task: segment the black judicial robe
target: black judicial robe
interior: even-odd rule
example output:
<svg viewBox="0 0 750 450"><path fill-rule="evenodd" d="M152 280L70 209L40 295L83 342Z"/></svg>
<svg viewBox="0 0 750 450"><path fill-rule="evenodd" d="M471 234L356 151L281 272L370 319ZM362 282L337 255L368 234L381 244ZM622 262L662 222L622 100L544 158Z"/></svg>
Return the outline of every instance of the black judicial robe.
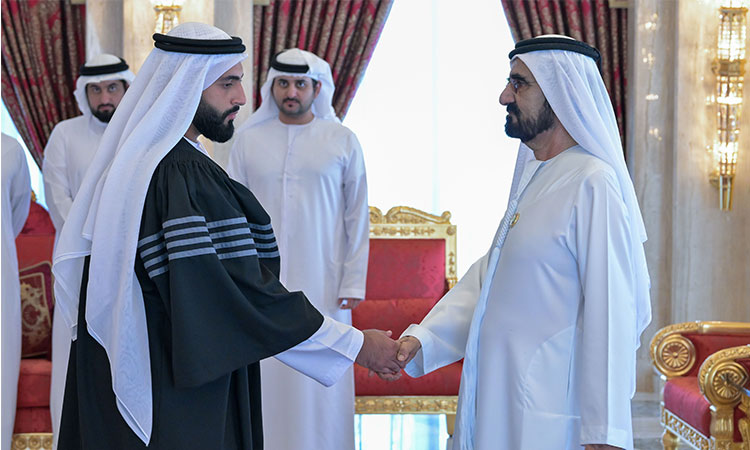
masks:
<svg viewBox="0 0 750 450"><path fill-rule="evenodd" d="M153 404L153 430L148 448L131 430L117 410L106 351L88 334L87 327L79 325L77 340L72 344L65 390L59 449L233 449L256 450L263 449L259 361L290 348L311 336L322 325L323 317L300 292L288 292L278 280L280 263L270 218L247 188L231 179L218 165L183 139L163 158L152 176L143 208L135 270L144 296L151 364ZM83 273L78 323L85 323L86 286L88 279L88 258Z"/></svg>

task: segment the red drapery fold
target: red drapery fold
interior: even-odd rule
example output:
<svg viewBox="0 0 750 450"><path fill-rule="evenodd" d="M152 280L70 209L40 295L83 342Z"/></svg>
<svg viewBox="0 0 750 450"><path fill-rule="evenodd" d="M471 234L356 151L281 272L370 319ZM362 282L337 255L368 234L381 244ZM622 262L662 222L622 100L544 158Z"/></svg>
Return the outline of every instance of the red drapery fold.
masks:
<svg viewBox="0 0 750 450"><path fill-rule="evenodd" d="M255 82L253 90L254 106L260 105L260 88L265 81L271 58L276 53L287 48L297 47L315 53L331 65L335 87L333 105L337 115L343 119L349 107L369 62L394 0L271 0L269 6L254 6L253 78Z"/></svg>
<svg viewBox="0 0 750 450"><path fill-rule="evenodd" d="M515 42L545 34L563 34L595 46L601 53L601 73L612 102L624 147L626 93L627 77L627 8L610 8L607 0L501 0L506 17Z"/></svg>
<svg viewBox="0 0 750 450"><path fill-rule="evenodd" d="M54 126L60 121L80 114L72 93L80 66L85 60L85 7L81 5L72 6L69 0L2 0L2 98L18 131L37 163L41 166L44 147Z"/></svg>

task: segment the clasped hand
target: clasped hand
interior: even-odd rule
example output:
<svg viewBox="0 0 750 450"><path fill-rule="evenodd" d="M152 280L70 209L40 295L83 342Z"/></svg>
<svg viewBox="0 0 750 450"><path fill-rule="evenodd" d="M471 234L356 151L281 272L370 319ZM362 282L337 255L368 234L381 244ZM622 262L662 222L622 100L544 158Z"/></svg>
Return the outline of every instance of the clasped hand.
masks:
<svg viewBox="0 0 750 450"><path fill-rule="evenodd" d="M420 341L412 336L405 336L397 341L390 338L393 332L371 329L363 331L364 337L364 343L355 361L362 366L370 370L370 375L377 374L381 379L392 381L401 377L401 369L411 361L421 347Z"/></svg>

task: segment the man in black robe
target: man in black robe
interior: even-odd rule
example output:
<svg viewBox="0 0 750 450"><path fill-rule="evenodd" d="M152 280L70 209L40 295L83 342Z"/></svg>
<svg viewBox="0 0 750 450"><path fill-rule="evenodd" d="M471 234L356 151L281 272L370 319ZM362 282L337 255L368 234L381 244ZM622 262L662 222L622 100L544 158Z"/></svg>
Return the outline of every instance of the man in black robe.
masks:
<svg viewBox="0 0 750 450"><path fill-rule="evenodd" d="M396 373L401 369L395 359L398 344L385 333L374 329L361 332L321 315L300 292L288 292L278 280L279 256L270 219L251 192L233 180L210 158L197 140L199 134L221 143L232 137L234 116L246 99L241 85L244 44L215 27L187 22L166 35L155 35L155 46L113 118L69 215L54 258L59 311L74 330L58 449L263 449L259 360L278 354L280 360L326 385L334 384L353 360L373 370Z"/></svg>

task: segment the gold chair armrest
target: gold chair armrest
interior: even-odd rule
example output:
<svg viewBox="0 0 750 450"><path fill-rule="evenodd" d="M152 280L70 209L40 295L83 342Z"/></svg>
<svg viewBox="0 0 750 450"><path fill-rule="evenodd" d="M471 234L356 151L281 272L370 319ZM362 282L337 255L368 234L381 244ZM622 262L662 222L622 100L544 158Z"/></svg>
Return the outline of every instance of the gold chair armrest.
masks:
<svg viewBox="0 0 750 450"><path fill-rule="evenodd" d="M736 359L750 358L750 345L744 345L720 350L709 356L701 365L698 378L699 386L701 392L711 405L711 436L718 441L732 442L734 431L734 409L740 403L741 391L734 386L744 386L748 380L747 368L736 362Z"/></svg>
<svg viewBox="0 0 750 450"><path fill-rule="evenodd" d="M704 321L695 321L668 325L657 332L651 341L650 348L650 355L653 364L658 373L667 379L684 375L693 369L697 355L693 344L684 334L750 334L750 323L738 322Z"/></svg>

